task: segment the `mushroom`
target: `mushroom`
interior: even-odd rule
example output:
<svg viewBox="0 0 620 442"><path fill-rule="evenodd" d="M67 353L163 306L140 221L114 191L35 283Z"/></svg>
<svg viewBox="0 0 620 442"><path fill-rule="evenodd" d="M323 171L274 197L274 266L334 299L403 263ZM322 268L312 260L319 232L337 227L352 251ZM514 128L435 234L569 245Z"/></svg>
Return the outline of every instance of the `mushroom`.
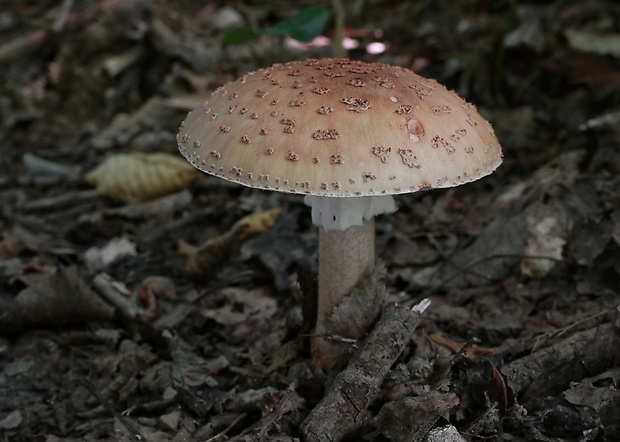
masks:
<svg viewBox="0 0 620 442"><path fill-rule="evenodd" d="M331 333L326 324L334 309L375 266L374 215L396 211L393 195L429 189L451 187L479 179L493 172L502 161L501 148L490 124L478 114L475 107L434 80L424 78L402 67L343 59L311 59L275 65L249 73L237 80L219 88L198 108L188 114L178 133L179 149L186 159L203 172L254 188L306 195L305 202L312 207L312 220L319 228L318 314L312 352L315 363L329 368L337 358L340 350L322 337Z"/></svg>

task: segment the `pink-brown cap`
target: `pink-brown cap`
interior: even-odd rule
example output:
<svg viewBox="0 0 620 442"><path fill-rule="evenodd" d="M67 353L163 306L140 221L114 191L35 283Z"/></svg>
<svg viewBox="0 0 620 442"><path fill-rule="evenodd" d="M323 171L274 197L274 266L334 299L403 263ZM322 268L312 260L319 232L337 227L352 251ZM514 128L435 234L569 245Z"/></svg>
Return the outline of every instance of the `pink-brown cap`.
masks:
<svg viewBox="0 0 620 442"><path fill-rule="evenodd" d="M235 81L217 89L201 106L190 113L181 125L178 140L180 151L197 168L207 173L251 187L300 194L334 197L400 194L424 189L450 187L476 180L494 171L502 161L501 148L490 124L478 114L475 107L438 83L400 67L342 59L320 59L279 64L247 74Z"/></svg>

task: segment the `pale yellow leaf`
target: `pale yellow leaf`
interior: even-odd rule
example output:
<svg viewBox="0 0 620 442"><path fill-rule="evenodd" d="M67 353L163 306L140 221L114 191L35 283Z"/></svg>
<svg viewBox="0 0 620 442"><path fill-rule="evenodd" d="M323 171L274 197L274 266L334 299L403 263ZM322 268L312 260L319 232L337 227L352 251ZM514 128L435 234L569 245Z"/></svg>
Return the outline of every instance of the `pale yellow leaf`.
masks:
<svg viewBox="0 0 620 442"><path fill-rule="evenodd" d="M263 212L249 215L244 217L238 221L226 232L210 239L198 248L194 248L183 242L179 244L179 251L189 257L184 269L186 273L197 276L203 275L210 270L228 259L240 243L249 237L255 235L262 233L270 229L274 224L281 211L279 207Z"/></svg>
<svg viewBox="0 0 620 442"><path fill-rule="evenodd" d="M262 233L270 229L274 224L281 212L281 208L274 208L264 212L247 215L235 223L234 228L244 226L245 228L239 230L239 239L242 240L254 235Z"/></svg>
<svg viewBox="0 0 620 442"><path fill-rule="evenodd" d="M199 177L199 172L182 157L166 153L130 153L109 156L98 166L86 175L86 180L104 194L112 198L125 202L133 202L142 201L172 193L189 186Z"/></svg>

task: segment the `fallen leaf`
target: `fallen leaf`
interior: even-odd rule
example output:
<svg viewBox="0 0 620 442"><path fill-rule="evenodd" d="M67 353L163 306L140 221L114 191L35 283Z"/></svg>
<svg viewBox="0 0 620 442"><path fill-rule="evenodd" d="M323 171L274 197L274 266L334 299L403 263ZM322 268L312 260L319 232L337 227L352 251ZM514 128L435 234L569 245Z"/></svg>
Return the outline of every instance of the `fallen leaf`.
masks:
<svg viewBox="0 0 620 442"><path fill-rule="evenodd" d="M564 235L565 225L554 213L547 216L537 217L533 215L526 218L527 228L531 235L525 247L524 252L527 258L524 258L521 263L521 271L523 275L530 277L543 278L556 266L557 261L562 260L564 246L566 242Z"/></svg>
<svg viewBox="0 0 620 442"><path fill-rule="evenodd" d="M121 390L133 379L135 375L147 365L147 361L141 354L127 354L118 362L117 372L111 382L106 387L101 390L101 396L107 399L116 398L119 396ZM93 403L97 402L93 397Z"/></svg>
<svg viewBox="0 0 620 442"><path fill-rule="evenodd" d="M285 391L278 391L273 393L267 392L263 397L263 418L260 423L260 430L258 433L259 440L263 440L264 436L274 427L278 428L278 422L287 414L295 415L299 416L299 412L303 407L305 403L304 399L297 394L292 387Z"/></svg>
<svg viewBox="0 0 620 442"><path fill-rule="evenodd" d="M239 325L245 322L249 319L255 319L265 321L269 321L277 311L277 303L275 299L269 296L261 289L247 290L232 287L221 290L220 294L228 303L219 308L209 308L203 309L201 313L204 317L212 319L218 323L224 325Z"/></svg>
<svg viewBox="0 0 620 442"><path fill-rule="evenodd" d="M587 219L586 221L576 226L570 240L568 247L568 252L578 264L590 266L598 256L602 254L613 235L613 226L605 221L591 219Z"/></svg>
<svg viewBox="0 0 620 442"><path fill-rule="evenodd" d="M429 431L424 440L426 442L467 442L466 439L461 436L459 432L454 426L450 425L445 425L447 426L434 428L430 431Z"/></svg>
<svg viewBox="0 0 620 442"><path fill-rule="evenodd" d="M584 379L582 381L573 383L570 388L563 393L564 398L570 403L574 405L590 407L598 413L604 426L617 425L620 414L620 391L618 387L620 384L620 369L616 368L604 372L593 377Z"/></svg>
<svg viewBox="0 0 620 442"><path fill-rule="evenodd" d="M13 299L0 298L0 333L27 329L87 322L91 320L110 320L113 316L113 309L98 297L84 282L79 276L75 267L59 267L52 275L27 275L20 278L29 282L29 286L24 289Z"/></svg>
<svg viewBox="0 0 620 442"><path fill-rule="evenodd" d="M266 211L259 213L247 215L235 223L233 230L237 226L241 231L239 238L241 241L251 236L266 232L268 230L272 227L279 216L281 212L282 208L273 208Z"/></svg>
<svg viewBox="0 0 620 442"><path fill-rule="evenodd" d="M86 180L100 192L112 198L125 202L137 202L169 194L189 186L199 177L199 171L181 157L161 152L163 153L134 153L113 155L104 160L101 164L86 175Z"/></svg>
<svg viewBox="0 0 620 442"><path fill-rule="evenodd" d="M298 340L293 340L286 343L282 344L274 354L273 354L271 363L266 371L269 373L271 373L281 368L289 365L292 361L296 359L300 356L301 348L301 342Z"/></svg>
<svg viewBox="0 0 620 442"><path fill-rule="evenodd" d="M504 38L504 44L509 48L513 48L522 45L533 49L539 53L543 51L546 39L545 30L545 19L548 12L549 6L545 5L532 5L520 4L515 8L519 23L514 29L506 34Z"/></svg>
<svg viewBox="0 0 620 442"><path fill-rule="evenodd" d="M299 214L297 211L290 211L280 217L271 229L263 234L254 237L244 242L240 249L240 256L243 261L248 261L254 258L258 259L272 274L273 281L278 291L288 290L295 282L295 278L291 277L291 267L304 267L306 262L311 262L318 247L318 239L316 235L310 234L301 234L297 231Z"/></svg>
<svg viewBox="0 0 620 442"><path fill-rule="evenodd" d="M134 290L143 308L142 312L138 314L137 319L144 323L150 323L156 319L158 312L158 303L157 298L163 298L169 300L177 300L174 282L168 278L157 276L152 276L144 279L140 285Z"/></svg>
<svg viewBox="0 0 620 442"><path fill-rule="evenodd" d="M174 410L174 411L160 416L159 421L165 428L169 430L176 431L178 427L181 420L182 415L180 410Z"/></svg>
<svg viewBox="0 0 620 442"><path fill-rule="evenodd" d="M610 55L614 57L620 57L620 34L602 34L574 29L566 29L564 32L570 46L579 51L593 53L601 55Z"/></svg>
<svg viewBox="0 0 620 442"><path fill-rule="evenodd" d="M164 337L168 339L170 346L170 350L173 362L172 369L172 376L173 386L175 389L180 388L190 390L197 388L210 387L215 387L219 384L211 375L213 372L213 364L209 364L207 360L197 355L195 349L188 343L181 338L170 333L165 333ZM216 367L220 365L219 359Z"/></svg>
<svg viewBox="0 0 620 442"><path fill-rule="evenodd" d="M23 416L19 410L14 410L4 417L0 422L0 429L6 430L18 428L21 424L23 420Z"/></svg>
<svg viewBox="0 0 620 442"><path fill-rule="evenodd" d="M4 260L15 257L27 246L20 236L15 230L6 230L0 233L0 259Z"/></svg>
<svg viewBox="0 0 620 442"><path fill-rule="evenodd" d="M522 250L528 238L525 220L527 213L504 214L500 213L488 224L481 231L477 238L466 248L455 252L445 264L436 277L435 284L456 287L463 287L487 284L491 281L499 280L506 277L519 262L519 257L513 254L515 250Z"/></svg>
<svg viewBox="0 0 620 442"><path fill-rule="evenodd" d="M443 393L435 391L428 391L416 397L407 397L396 401L385 403L374 420L379 431L393 441L402 442L422 439L414 438L420 432L428 431L441 416L459 404L459 399L453 392Z"/></svg>
<svg viewBox="0 0 620 442"><path fill-rule="evenodd" d="M114 238L101 248L101 258L105 267L122 257L127 256L136 256L137 252L135 243L124 237L119 238Z"/></svg>
<svg viewBox="0 0 620 442"><path fill-rule="evenodd" d="M200 276L210 271L216 266L228 259L239 244L246 239L250 237L264 232L270 229L274 224L281 212L281 208L274 208L264 212L249 215L242 218L233 225L230 230L220 235L210 239L200 247L195 247L183 242L179 242L179 252L188 255L188 260L184 269L187 274L195 276Z"/></svg>
<svg viewBox="0 0 620 442"><path fill-rule="evenodd" d="M142 281L141 285L149 288L157 297L161 297L168 300L176 300L177 298L174 282L169 278L161 276L149 276Z"/></svg>

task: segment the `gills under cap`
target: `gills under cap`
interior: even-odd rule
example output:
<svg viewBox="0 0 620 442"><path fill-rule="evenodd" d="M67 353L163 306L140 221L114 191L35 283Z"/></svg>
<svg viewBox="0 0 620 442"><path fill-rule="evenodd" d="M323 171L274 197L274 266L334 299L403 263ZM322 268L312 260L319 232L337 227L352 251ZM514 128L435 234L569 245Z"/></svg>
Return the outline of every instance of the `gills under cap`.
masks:
<svg viewBox="0 0 620 442"><path fill-rule="evenodd" d="M181 125L178 140L180 151L197 168L207 173L254 188L325 197L354 197L387 195L413 192L424 189L450 187L476 180L493 172L502 161L501 148L490 124L478 114L474 106L435 81L420 76L405 68L343 59L313 59L279 64L247 74L235 81L219 88L201 106L190 113Z"/></svg>

